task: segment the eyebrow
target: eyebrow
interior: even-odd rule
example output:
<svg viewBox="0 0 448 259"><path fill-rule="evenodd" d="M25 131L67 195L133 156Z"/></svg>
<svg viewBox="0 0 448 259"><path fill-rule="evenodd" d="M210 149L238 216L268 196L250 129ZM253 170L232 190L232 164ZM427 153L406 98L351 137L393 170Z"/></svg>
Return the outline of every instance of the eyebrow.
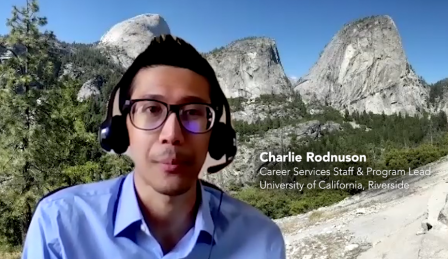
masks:
<svg viewBox="0 0 448 259"><path fill-rule="evenodd" d="M184 96L186 97L182 97L179 101L179 103L192 103L196 102L201 103L208 103L210 102L202 98L195 96ZM161 101L165 101L166 99L163 95L151 94L144 94L146 95L142 95L135 99L153 99Z"/></svg>

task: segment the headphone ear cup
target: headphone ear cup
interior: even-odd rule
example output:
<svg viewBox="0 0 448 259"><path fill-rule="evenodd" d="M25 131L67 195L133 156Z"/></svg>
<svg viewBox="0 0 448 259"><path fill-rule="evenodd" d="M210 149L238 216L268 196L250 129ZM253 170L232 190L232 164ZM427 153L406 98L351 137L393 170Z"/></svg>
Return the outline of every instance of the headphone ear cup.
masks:
<svg viewBox="0 0 448 259"><path fill-rule="evenodd" d="M99 142L101 147L104 151L109 152L112 150L111 141L111 131L110 122L111 121L107 120L100 125L99 136Z"/></svg>
<svg viewBox="0 0 448 259"><path fill-rule="evenodd" d="M226 152L226 143L228 146L227 139L226 124L220 122L214 126L212 130L208 151L209 151L210 157L214 159L214 160L218 160L222 158Z"/></svg>
<svg viewBox="0 0 448 259"><path fill-rule="evenodd" d="M109 152L112 151L117 154L121 154L125 152L128 148L129 144L129 138L126 123L126 117L120 116L118 115L113 117L110 121L104 123L101 127L100 138L100 142L103 149Z"/></svg>
<svg viewBox="0 0 448 259"><path fill-rule="evenodd" d="M117 154L123 154L128 149L129 145L129 137L126 122L126 117L124 116L114 116L112 119L112 132L113 138L112 138L114 142L113 145L114 152Z"/></svg>
<svg viewBox="0 0 448 259"><path fill-rule="evenodd" d="M226 141L228 141L226 145L226 155L228 159L231 158L233 160L237 152L237 146L236 133L232 126L229 125L228 127L226 124L227 129L227 133L226 133L229 139Z"/></svg>
<svg viewBox="0 0 448 259"><path fill-rule="evenodd" d="M233 159L236 154L237 150L236 141L236 133L232 126L226 124L220 121L215 127L212 132L211 138L209 146L209 153L212 158L216 160L221 159L225 154L227 159Z"/></svg>

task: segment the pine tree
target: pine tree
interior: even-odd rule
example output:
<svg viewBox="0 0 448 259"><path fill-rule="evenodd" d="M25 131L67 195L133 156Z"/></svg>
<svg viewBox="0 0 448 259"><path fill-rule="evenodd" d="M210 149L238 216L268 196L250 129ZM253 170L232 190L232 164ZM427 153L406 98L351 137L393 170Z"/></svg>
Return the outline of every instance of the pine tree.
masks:
<svg viewBox="0 0 448 259"><path fill-rule="evenodd" d="M345 109L344 114L344 118L346 121L350 121L350 114L348 110L349 109Z"/></svg>
<svg viewBox="0 0 448 259"><path fill-rule="evenodd" d="M0 64L0 124L1 128L0 135L0 179L4 180L1 200L2 206L0 214L0 230L3 241L13 245L20 245L24 240L32 215L35 204L42 193L45 175L40 169L39 164L32 156L37 153L45 153L45 147L40 145L41 141L35 141L36 132L40 130L40 126L36 122L43 115L38 104L45 100L45 89L49 88L54 80L53 64L49 56L51 40L55 38L51 32L40 33L39 28L47 23L46 18L38 16L39 8L37 0L28 0L23 8L13 7L12 16L7 22L10 32L3 40L2 45L8 49L9 58Z"/></svg>

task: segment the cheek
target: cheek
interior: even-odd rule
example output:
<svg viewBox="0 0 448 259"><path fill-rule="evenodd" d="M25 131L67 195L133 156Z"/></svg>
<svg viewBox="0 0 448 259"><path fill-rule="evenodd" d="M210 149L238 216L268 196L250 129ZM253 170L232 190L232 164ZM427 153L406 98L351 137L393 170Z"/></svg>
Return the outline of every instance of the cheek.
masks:
<svg viewBox="0 0 448 259"><path fill-rule="evenodd" d="M153 134L149 134L149 133L132 127L128 127L129 139L130 146L129 147L134 158L135 157L139 157L146 156L154 143L157 139L157 136Z"/></svg>
<svg viewBox="0 0 448 259"><path fill-rule="evenodd" d="M208 150L210 138L210 134L205 134L201 135L191 135L186 146L188 146L192 147L195 151L197 158L202 160L206 157Z"/></svg>

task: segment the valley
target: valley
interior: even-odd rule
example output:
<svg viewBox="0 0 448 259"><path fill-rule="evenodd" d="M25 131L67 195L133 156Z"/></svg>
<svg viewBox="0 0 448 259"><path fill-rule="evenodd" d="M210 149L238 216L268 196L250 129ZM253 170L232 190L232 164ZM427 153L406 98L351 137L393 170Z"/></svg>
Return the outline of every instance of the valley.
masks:
<svg viewBox="0 0 448 259"><path fill-rule="evenodd" d="M200 177L223 188L230 194L252 205L277 222L285 236L289 259L298 258L308 259L443 258L448 257L448 204L448 119L448 79L429 85L414 71L405 54L398 29L390 15L363 17L341 26L307 74L296 80L289 79L284 71L275 39L251 36L236 40L202 55L214 68L231 107L232 124L237 133L238 152L234 162L217 174L207 175L205 168L216 162L208 158ZM34 205L41 196L59 187L109 179L132 171L132 163L128 157L104 154L97 142L98 126L103 120L110 93L132 61L147 45L154 36L172 32L167 22L160 14L142 14L113 25L97 42L89 44L60 42L55 36L31 32L4 36L0 38L0 161L0 193L0 251L19 251ZM20 57L25 54L32 64L48 64L45 70L36 65L35 71L24 72ZM40 47L32 53L15 39L21 37ZM32 26L39 27L36 22L28 21ZM361 176L357 174L359 169L366 173Z"/></svg>

